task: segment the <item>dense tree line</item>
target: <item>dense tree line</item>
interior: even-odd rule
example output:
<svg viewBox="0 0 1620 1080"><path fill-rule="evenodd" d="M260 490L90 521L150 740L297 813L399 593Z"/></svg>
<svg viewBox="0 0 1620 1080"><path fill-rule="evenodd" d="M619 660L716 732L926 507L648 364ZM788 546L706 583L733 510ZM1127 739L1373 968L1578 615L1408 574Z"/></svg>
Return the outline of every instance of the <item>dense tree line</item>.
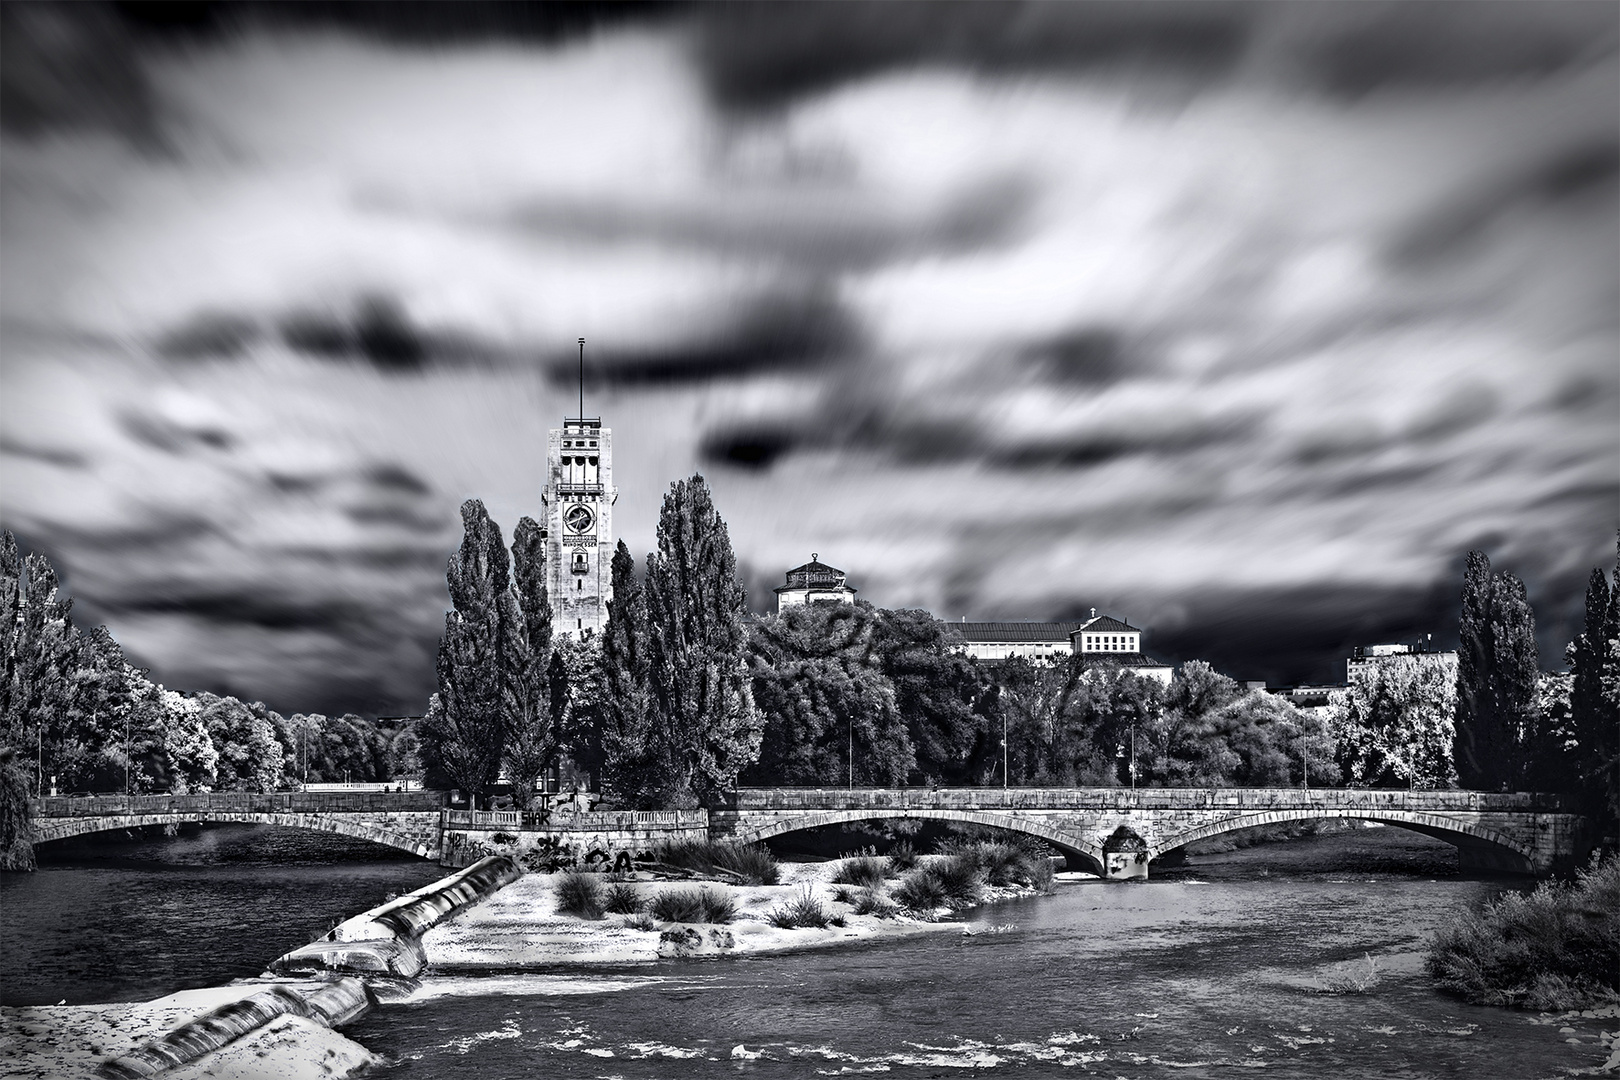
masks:
<svg viewBox="0 0 1620 1080"><path fill-rule="evenodd" d="M395 775L402 757L399 739L359 716L281 715L263 704L205 692L183 694L165 688L131 665L104 626L82 631L72 623L70 601L60 597L55 572L43 555L22 556L11 533L0 536L0 743L12 751L12 768L27 778L27 792L185 792L207 790L271 791L323 780L388 781Z"/></svg>
<svg viewBox="0 0 1620 1080"><path fill-rule="evenodd" d="M1620 616L1620 588L1598 568L1592 571L1586 596L1582 631L1564 652L1571 671L1565 676L1539 671L1533 614L1523 584L1512 574L1493 571L1485 554L1470 552L1464 578L1455 720L1455 760L1460 785L1487 790L1537 789L1571 794L1612 836L1620 819Z"/></svg>

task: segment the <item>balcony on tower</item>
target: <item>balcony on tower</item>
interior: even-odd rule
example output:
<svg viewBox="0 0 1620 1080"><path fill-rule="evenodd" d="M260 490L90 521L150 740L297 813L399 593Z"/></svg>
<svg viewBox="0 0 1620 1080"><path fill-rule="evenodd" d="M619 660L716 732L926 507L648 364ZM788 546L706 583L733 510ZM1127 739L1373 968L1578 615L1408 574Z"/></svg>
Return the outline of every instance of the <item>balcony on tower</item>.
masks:
<svg viewBox="0 0 1620 1080"><path fill-rule="evenodd" d="M559 496L578 495L602 495L605 489L604 471L601 466L604 441L600 417L571 417L564 420L556 466L555 491Z"/></svg>

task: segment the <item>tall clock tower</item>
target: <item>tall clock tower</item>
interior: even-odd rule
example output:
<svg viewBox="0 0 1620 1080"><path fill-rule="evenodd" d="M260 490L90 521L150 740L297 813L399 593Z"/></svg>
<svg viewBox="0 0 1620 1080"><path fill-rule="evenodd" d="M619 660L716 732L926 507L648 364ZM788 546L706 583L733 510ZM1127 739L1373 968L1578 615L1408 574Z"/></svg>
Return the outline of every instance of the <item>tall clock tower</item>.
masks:
<svg viewBox="0 0 1620 1080"><path fill-rule="evenodd" d="M613 553L611 514L617 493L612 484L612 431L602 426L600 417L567 417L562 428L548 431L548 475L543 500L546 527L547 585L552 608L554 632L579 637L587 631L599 633L605 624L611 592L611 561Z"/></svg>

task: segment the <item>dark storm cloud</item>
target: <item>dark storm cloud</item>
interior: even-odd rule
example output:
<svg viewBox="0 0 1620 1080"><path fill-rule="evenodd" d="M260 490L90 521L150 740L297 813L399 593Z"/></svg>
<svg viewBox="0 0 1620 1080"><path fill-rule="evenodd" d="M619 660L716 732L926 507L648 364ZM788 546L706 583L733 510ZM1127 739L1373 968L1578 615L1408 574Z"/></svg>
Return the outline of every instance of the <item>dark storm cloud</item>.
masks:
<svg viewBox="0 0 1620 1080"><path fill-rule="evenodd" d="M1421 263L1425 260L1456 256L1508 213L1546 206L1553 207L1589 197L1612 198L1620 172L1620 143L1607 139L1596 142L1587 142L1551 153L1514 176L1483 190L1449 198L1430 218L1419 222L1391 245L1390 254L1398 262Z"/></svg>
<svg viewBox="0 0 1620 1080"><path fill-rule="evenodd" d="M1307 70L1331 93L1354 98L1385 87L1441 88L1549 75L1614 49L1618 20L1616 5L1603 3L1521 3L1510 0L1462 5L1448 0L1400 0L1396 2L1345 5L1335 12L1315 5L1323 20L1313 44L1306 36L1301 58Z"/></svg>
<svg viewBox="0 0 1620 1080"><path fill-rule="evenodd" d="M432 364L486 363L504 356L505 351L469 335L447 330L430 330L413 321L394 297L361 290L347 306L324 309L298 308L267 319L243 313L204 310L188 316L155 336L152 346L157 355L180 362L247 357L253 348L273 338L293 351L326 360L363 362L387 373L410 374Z"/></svg>
<svg viewBox="0 0 1620 1080"><path fill-rule="evenodd" d="M896 2L855 5L800 3L714 5L703 12L697 55L717 101L732 108L771 108L842 83L890 69L926 65L966 66L989 72L1061 71L1124 63L1166 66L1207 75L1227 70L1241 58L1249 37L1253 8L1228 3L939 3Z"/></svg>
<svg viewBox="0 0 1620 1080"><path fill-rule="evenodd" d="M717 101L731 108L770 108L883 71L922 67L964 67L991 74L1077 73L1114 70L1212 81L1258 65L1267 75L1351 99L1385 88L1431 88L1543 76L1587 61L1614 48L1617 18L1614 5L1594 3L1456 3L1445 0L1407 0L1339 5L1202 2L1120 3L1113 0L1081 0L1068 3L890 3L853 6L807 3L714 5L703 12L697 55Z"/></svg>
<svg viewBox="0 0 1620 1080"><path fill-rule="evenodd" d="M881 199L856 187L822 184L702 193L702 197L670 201L649 198L635 203L553 199L527 206L512 215L516 225L549 238L585 240L593 244L654 244L750 259L784 260L803 271L815 273L868 268L897 260L978 250L1007 243L1019 235L1038 193L1030 178L1007 174L982 180L952 193L937 208Z"/></svg>
<svg viewBox="0 0 1620 1080"><path fill-rule="evenodd" d="M1087 327L1073 330L1025 348L1022 358L1045 378L1059 385L1093 385L1114 382L1132 369L1123 334L1107 328Z"/></svg>
<svg viewBox="0 0 1620 1080"><path fill-rule="evenodd" d="M130 409L120 415L119 422L125 433L138 442L170 454L181 455L201 449L217 451L228 451L237 443L236 437L222 426L208 423L187 423L149 411Z"/></svg>
<svg viewBox="0 0 1620 1080"><path fill-rule="evenodd" d="M101 605L111 614L176 614L217 624L238 624L278 631L308 629L345 635L358 631L380 631L382 613L367 605L344 599L300 597L293 595L271 595L255 590L225 592L197 591L187 582L156 582L150 595L126 598Z"/></svg>
<svg viewBox="0 0 1620 1080"><path fill-rule="evenodd" d="M162 143L159 105L142 67L128 28L111 6L94 3L71 4L10 2L0 5L0 126L12 133L32 138L63 130L107 131L124 137L137 146L150 149Z"/></svg>
<svg viewBox="0 0 1620 1080"><path fill-rule="evenodd" d="M817 370L852 359L862 349L862 335L856 318L825 291L812 289L802 293L777 293L741 301L733 312L716 320L722 324L709 334L698 328L688 339L672 339L668 345L635 347L612 344L590 344L584 376L586 387L666 385L734 378L775 371ZM577 354L558 354L547 363L547 375L554 386L569 387L578 380Z"/></svg>
<svg viewBox="0 0 1620 1080"><path fill-rule="evenodd" d="M1438 626L1449 627L1436 636L1435 647L1455 647L1455 614L1457 582L1445 579L1425 587L1345 586L1328 583L1276 589L1210 589L1177 597L1150 618L1136 618L1149 624L1143 651L1174 662L1200 658L1239 679L1267 681L1278 685L1344 682L1343 660L1354 646L1371 642L1414 641ZM1077 605L1062 612L1065 618L1083 618L1088 609Z"/></svg>
<svg viewBox="0 0 1620 1080"><path fill-rule="evenodd" d="M0 454L8 455L42 462L62 468L82 470L88 466L89 460L85 455L77 451L54 447L43 446L25 443L9 437L0 437Z"/></svg>

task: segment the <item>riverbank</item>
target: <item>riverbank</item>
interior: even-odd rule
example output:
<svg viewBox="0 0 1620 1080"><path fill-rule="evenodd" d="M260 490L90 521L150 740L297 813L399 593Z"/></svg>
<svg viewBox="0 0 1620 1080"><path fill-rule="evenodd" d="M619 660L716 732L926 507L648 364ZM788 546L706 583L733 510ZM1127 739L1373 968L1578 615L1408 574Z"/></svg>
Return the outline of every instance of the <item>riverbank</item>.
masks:
<svg viewBox="0 0 1620 1080"><path fill-rule="evenodd" d="M0 1007L0 1057L7 1080L92 1080L105 1060L126 1055L200 1015L279 985L312 993L324 984L304 981L254 982L221 987L184 991L146 1002L90 1005ZM199 1059L162 1073L166 1080L259 1080L267 1075L267 1061L273 1060L275 1076L338 1078L354 1076L380 1060L361 1044L307 1017L285 1015Z"/></svg>

